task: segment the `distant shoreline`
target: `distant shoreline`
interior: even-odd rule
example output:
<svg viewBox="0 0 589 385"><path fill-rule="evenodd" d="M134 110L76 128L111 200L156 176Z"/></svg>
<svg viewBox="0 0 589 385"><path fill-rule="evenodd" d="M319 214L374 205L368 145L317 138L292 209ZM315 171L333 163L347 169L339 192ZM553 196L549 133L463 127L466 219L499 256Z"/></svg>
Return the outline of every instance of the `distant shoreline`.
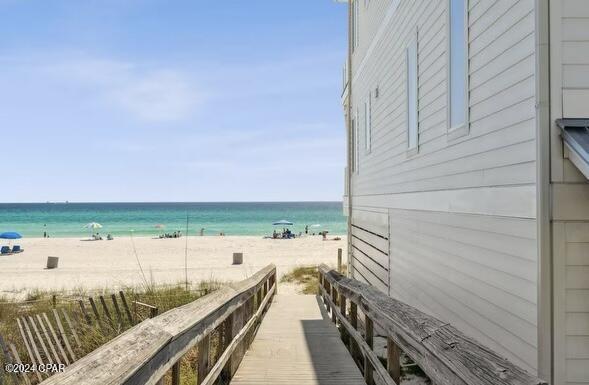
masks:
<svg viewBox="0 0 589 385"><path fill-rule="evenodd" d="M197 235L204 228L205 235L233 235L260 236L272 234L273 230L282 231L281 226L272 226L275 222L283 220L294 223L290 228L294 234L304 233L306 228L311 232L328 231L332 234L344 235L347 229L342 202L246 202L164 203L160 202L144 203L120 203L58 203L54 204L40 203L0 204L0 232L9 231L19 232L25 237L43 237L45 232L51 237L77 238L87 236L92 231L84 226L92 221L103 226L93 231L106 235L123 236L137 235L148 236L179 231L185 234Z"/></svg>

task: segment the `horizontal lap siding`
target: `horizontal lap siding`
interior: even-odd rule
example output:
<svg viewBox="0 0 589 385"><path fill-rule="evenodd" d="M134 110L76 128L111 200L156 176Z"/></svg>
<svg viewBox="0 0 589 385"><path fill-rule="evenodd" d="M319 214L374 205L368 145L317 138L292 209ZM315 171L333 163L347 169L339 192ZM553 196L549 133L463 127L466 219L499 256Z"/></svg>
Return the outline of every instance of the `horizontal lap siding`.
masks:
<svg viewBox="0 0 589 385"><path fill-rule="evenodd" d="M562 64L563 88L582 89L589 89L589 7L586 0L564 0L562 4Z"/></svg>
<svg viewBox="0 0 589 385"><path fill-rule="evenodd" d="M389 209L389 255L371 249L355 236L363 233L357 229L352 231L354 267L360 278L379 286L388 268L390 294L453 324L530 371L535 372L537 365L537 262L535 213L520 215L524 211L502 212L500 217L490 207L472 208L479 215L459 213L451 204L440 211L436 208L422 209L411 200L412 207L402 207L408 200L386 199L423 192L440 193L450 191L502 188L503 199L520 202L522 188L534 189L536 170L534 0L471 1L469 14L470 108L470 133L452 141L447 135L447 0L402 0L385 26L372 27L371 31L382 30L377 41L361 43L375 48L354 65L353 109L359 108L360 132L359 172L353 176L352 184L356 210ZM419 151L417 155L407 155L406 117L407 113L405 50L417 27L419 38ZM369 154L365 150L363 104L367 95L378 88L380 96L372 101L372 145ZM371 0L364 20L386 20L370 13L385 13L390 0ZM382 264L384 258L388 258L389 265Z"/></svg>
<svg viewBox="0 0 589 385"><path fill-rule="evenodd" d="M536 264L534 255L531 251L535 250L535 220L504 218L407 210L391 210L390 218L391 224L391 294L403 301L420 306L427 312L447 321L477 337L481 341L495 350L503 353L511 360L530 370L534 368L536 360L536 326L537 322L536 303ZM413 300L419 291L419 303Z"/></svg>
<svg viewBox="0 0 589 385"><path fill-rule="evenodd" d="M554 255L555 289L555 383L572 385L589 383L589 202L587 198L587 180L570 161L554 154L553 148L553 163L562 162L562 174L554 172L553 179L557 182L562 182L553 187L553 213L555 220L553 227L555 251ZM551 28L555 31L552 43L557 56L553 60L553 90L563 91L552 96L562 105L562 111L555 109L552 118L571 117L589 117L588 97L589 93L589 0L564 0L555 4L552 10L554 16ZM561 142L559 138L556 143L559 147Z"/></svg>
<svg viewBox="0 0 589 385"><path fill-rule="evenodd" d="M354 274L358 273L366 281L380 290L388 294L390 277L389 272L389 252L388 225L385 229L381 226L371 226L362 221L357 219L353 219L352 230L352 261L354 268Z"/></svg>
<svg viewBox="0 0 589 385"><path fill-rule="evenodd" d="M566 381L571 384L589 382L589 257L589 222L569 222L564 225L566 242L563 272L565 284L563 288L565 296L564 309L565 313L564 320Z"/></svg>
<svg viewBox="0 0 589 385"><path fill-rule="evenodd" d="M489 4L485 1L474 4L472 13L477 16L471 19L471 89L470 94L471 133L466 137L449 143L446 134L446 71L446 1L401 1L395 14L370 57L364 59L363 66L354 86L353 105L362 107L366 96L378 87L380 97L372 101L372 151L366 154L363 124L363 109L360 107L360 172L354 179L354 195L368 195L376 193L394 193L485 186L535 184L535 139L533 2L529 0L513 1L499 1L479 14L474 11ZM419 29L419 87L420 153L415 157L408 157L406 148L405 48L413 35L417 25ZM368 14L383 1L371 1Z"/></svg>

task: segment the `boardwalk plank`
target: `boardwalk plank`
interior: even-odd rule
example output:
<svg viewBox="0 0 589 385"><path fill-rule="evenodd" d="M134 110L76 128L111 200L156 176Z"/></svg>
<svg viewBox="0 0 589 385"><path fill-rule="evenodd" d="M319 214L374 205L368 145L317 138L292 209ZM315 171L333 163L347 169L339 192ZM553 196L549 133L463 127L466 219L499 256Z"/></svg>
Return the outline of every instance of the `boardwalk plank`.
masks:
<svg viewBox="0 0 589 385"><path fill-rule="evenodd" d="M244 357L231 383L233 385L274 385L278 384L309 385L324 385L328 384L349 385L365 385L363 377L341 341L339 332L322 313L315 296L278 294L274 299L249 350Z"/></svg>

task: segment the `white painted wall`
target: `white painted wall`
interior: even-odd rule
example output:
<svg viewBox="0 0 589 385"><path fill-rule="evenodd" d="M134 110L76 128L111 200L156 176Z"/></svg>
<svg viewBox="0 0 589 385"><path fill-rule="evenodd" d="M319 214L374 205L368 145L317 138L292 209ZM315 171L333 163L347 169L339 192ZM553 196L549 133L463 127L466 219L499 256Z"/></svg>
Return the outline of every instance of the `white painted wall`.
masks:
<svg viewBox="0 0 589 385"><path fill-rule="evenodd" d="M365 137L360 136L359 172L353 175L352 186L354 213L351 221L361 229L353 242L355 277L369 282L393 296L453 324L514 362L533 372L537 369L537 264L535 210L535 83L534 0L471 0L469 6L469 104L470 128L467 135L452 139L447 134L447 0L371 0L367 9L360 3L360 43L353 55L353 107L361 107L367 94L379 88L379 97L372 100L372 143L370 153L363 151ZM417 28L419 39L419 149L417 153L407 151L407 117L405 49ZM371 242L380 242L380 247L367 246ZM387 242L389 250L379 250ZM378 238L370 239L365 230Z"/></svg>
<svg viewBox="0 0 589 385"><path fill-rule="evenodd" d="M552 200L552 216L554 283L554 367L555 383L572 385L589 383L589 186L586 179L567 158L568 154L563 148L558 129L553 125L551 140ZM566 118L589 118L589 1L584 0L551 1L551 119Z"/></svg>

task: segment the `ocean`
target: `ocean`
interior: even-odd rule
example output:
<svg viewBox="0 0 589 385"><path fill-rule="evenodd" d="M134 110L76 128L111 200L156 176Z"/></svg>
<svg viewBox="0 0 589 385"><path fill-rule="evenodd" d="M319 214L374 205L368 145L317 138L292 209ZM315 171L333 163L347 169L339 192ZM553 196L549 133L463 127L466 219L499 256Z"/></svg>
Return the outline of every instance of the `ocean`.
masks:
<svg viewBox="0 0 589 385"><path fill-rule="evenodd" d="M272 223L283 219L295 223L291 228L295 233L303 232L307 224L311 233L326 230L331 234L340 235L346 234L346 217L344 216L341 202L271 202L227 203L52 203L0 204L0 232L17 231L25 237L42 237L45 231L52 237L76 237L87 236L90 231L83 226L90 222L100 223L103 227L97 231L105 235L109 233L118 236L151 236L166 232L170 233L180 229L185 235L187 216L189 235L196 235L204 227L204 235L218 235L221 231L227 235L254 235L258 236L270 234L276 227ZM164 228L156 228L156 225L164 225Z"/></svg>

